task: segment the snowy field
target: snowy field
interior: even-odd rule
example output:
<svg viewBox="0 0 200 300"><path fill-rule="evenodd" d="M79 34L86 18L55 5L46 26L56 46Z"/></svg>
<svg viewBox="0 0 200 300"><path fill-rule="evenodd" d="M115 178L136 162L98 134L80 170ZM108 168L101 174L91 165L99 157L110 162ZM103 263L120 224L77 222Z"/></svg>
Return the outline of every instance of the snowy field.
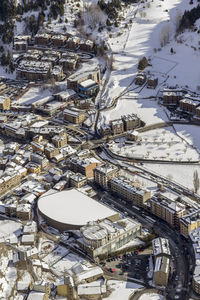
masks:
<svg viewBox="0 0 200 300"><path fill-rule="evenodd" d="M143 286L130 282L126 282L114 280L108 280L108 287L114 290L109 297L103 299L112 300L117 300L128 299L128 298L134 291L138 289L143 288Z"/></svg>
<svg viewBox="0 0 200 300"><path fill-rule="evenodd" d="M189 5L189 1L184 0L166 1L162 2L157 0L153 2L149 1L145 4L139 5L135 18L136 6L132 5L129 9L129 19L132 11L133 26L130 25L128 31L124 30L121 35L113 34L111 38L108 38L108 42L113 52L113 61L111 75L105 88L101 98L102 107L108 106L129 84L131 89L135 91L130 91L119 100L117 105L111 110L100 113L99 125L108 124L110 120L117 118L124 114L131 112L135 112L147 125L158 122L168 120L163 107L162 109L155 101L148 100L144 101L143 97L151 97L156 96L160 88L166 85L171 85L188 86L191 90L196 90L200 79L200 72L198 68L193 67L198 65L200 53L198 45L196 32L191 34L187 32L180 36L182 43L178 43L174 38L178 20L182 14L187 9L192 9L193 5ZM139 59L145 55L149 60L152 66L148 67L146 70L158 77L158 87L154 90L150 90L145 87L144 89L137 88L133 82L136 73ZM169 43L163 47L161 47L163 32L169 32ZM197 27L200 28L200 22L197 21ZM185 76L185 74L192 74L192 76ZM171 54L171 48L175 50Z"/></svg>
<svg viewBox="0 0 200 300"><path fill-rule="evenodd" d="M131 95L130 96L126 96L126 99L124 98L118 101L118 103L115 109L104 112L101 113L100 118L100 123L102 126L109 123L110 120L113 120L119 118L123 115L134 113L137 114L140 119L146 123L146 125L150 125L167 121L169 121L163 107L156 102L158 101L146 99L140 100L133 99Z"/></svg>
<svg viewBox="0 0 200 300"><path fill-rule="evenodd" d="M175 134L172 127L166 127L168 128L157 129L145 132L139 134L139 139L137 142L133 142L133 144L126 144L125 139L119 139L117 143L113 141L109 144L109 148L113 153L132 158L145 159L149 160L176 161L183 161L190 162L199 160L199 153L190 145L186 142L180 137Z"/></svg>
<svg viewBox="0 0 200 300"><path fill-rule="evenodd" d="M199 132L200 128L199 126L191 125L183 125L175 124L174 127L178 135L186 141L187 141L187 143L194 146L200 151L200 137Z"/></svg>
<svg viewBox="0 0 200 300"><path fill-rule="evenodd" d="M156 173L157 174L166 177L173 181L177 182L183 186L192 190L194 188L193 183L193 174L196 169L198 173L200 178L200 165L195 165L197 164L191 165L187 165L159 164L144 164L143 168L144 167L149 170ZM200 191L197 192L200 194Z"/></svg>

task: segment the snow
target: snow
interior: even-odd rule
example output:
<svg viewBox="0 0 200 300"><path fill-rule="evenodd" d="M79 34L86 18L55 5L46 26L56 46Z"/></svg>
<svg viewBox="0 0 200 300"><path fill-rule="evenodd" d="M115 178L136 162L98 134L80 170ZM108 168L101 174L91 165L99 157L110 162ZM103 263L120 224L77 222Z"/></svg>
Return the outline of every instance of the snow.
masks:
<svg viewBox="0 0 200 300"><path fill-rule="evenodd" d="M22 228L22 224L14 221L8 220L0 220L0 239L4 239L14 236L12 235L18 236L20 235Z"/></svg>
<svg viewBox="0 0 200 300"><path fill-rule="evenodd" d="M161 295L154 293L146 293L142 295L139 297L139 300L164 300L164 297Z"/></svg>
<svg viewBox="0 0 200 300"><path fill-rule="evenodd" d="M98 219L103 219L110 216L114 215L115 213L114 211L101 204L78 191L74 189L63 191L49 195L44 194L38 201L38 209L45 215L51 219L64 224L81 226L85 225L88 221L95 221Z"/></svg>
<svg viewBox="0 0 200 300"><path fill-rule="evenodd" d="M174 127L178 135L182 138L189 144L192 146L194 146L199 150L200 150L200 146L199 131L199 126L191 125L183 125L175 124Z"/></svg>
<svg viewBox="0 0 200 300"><path fill-rule="evenodd" d="M111 300L117 300L128 299L129 296L136 290L142 288L142 286L131 282L127 282L114 280L108 280L107 284L109 288L114 289L114 290L109 297L104 298L104 299Z"/></svg>
<svg viewBox="0 0 200 300"><path fill-rule="evenodd" d="M106 124L108 124L110 120L113 120L119 118L123 115L134 113L143 121L145 122L147 126L150 125L157 123L165 122L169 121L163 107L156 102L158 101L147 99L134 99L135 94L132 93L134 92L128 92L130 93L123 97L123 99L119 100L115 109L106 111L101 113L101 122L100 120L101 125Z"/></svg>
<svg viewBox="0 0 200 300"><path fill-rule="evenodd" d="M71 269L75 264L80 263L84 261L83 258L82 258L77 255L70 253L69 253L55 264L54 263L53 269L59 276L63 276L63 274L65 274L67 270Z"/></svg>
<svg viewBox="0 0 200 300"><path fill-rule="evenodd" d="M166 128L152 130L139 134L139 141L132 144L127 144L122 138L120 143L114 143L114 142L109 145L109 149L114 153L124 156L129 157L154 160L171 161L183 161L187 162L192 161L199 162L199 154L196 149L182 139L182 136L176 135L172 127L164 127Z"/></svg>
<svg viewBox="0 0 200 300"><path fill-rule="evenodd" d="M20 99L16 101L16 104L29 105L35 102L44 98L52 95L52 92L48 88L44 90L41 89L41 87L32 87L21 97L20 98Z"/></svg>
<svg viewBox="0 0 200 300"><path fill-rule="evenodd" d="M184 187L188 188L192 190L194 188L193 183L193 174L196 169L200 178L200 165L196 164L179 165L175 164L168 164L164 163L166 164L144 164L143 168L144 167L154 173L162 176L165 177L171 178L172 181L178 183Z"/></svg>
<svg viewBox="0 0 200 300"><path fill-rule="evenodd" d="M126 94L119 98L117 105L113 105L111 110L106 110L101 112L98 126L107 124L112 120L130 112L135 112L148 125L164 121L168 121L164 108L159 105L156 101L142 98L156 97L160 89L164 85L175 85L184 86L188 85L191 89L195 90L199 84L200 76L200 72L198 68L194 68L198 63L200 54L191 47L195 46L198 50L198 45L197 33L186 32L180 37L184 42L181 44L174 40L174 36L177 22L177 16L181 16L185 9L191 9L194 5L189 5L189 1L183 0L167 1L161 2L157 0L153 2L148 1L147 3L138 6L134 4L130 5L127 11L124 12L124 16L127 16L127 24L131 17L133 21L133 25L128 25L129 29L123 29L122 34L119 35L116 28L114 33L111 31L112 37L106 39L110 48L113 52L113 60L111 73L107 85L99 98L101 102L101 107L105 107L114 103L113 100L126 90ZM152 66L146 68L146 70L158 77L158 87L154 90L138 87L133 83L136 73L139 59L145 56L149 59ZM160 37L162 29L166 30L169 29L169 43L163 47L160 46ZM171 48L174 48L174 54L171 54ZM121 22L120 29L124 28ZM186 74L192 74L192 76L186 76ZM137 9L137 14L133 17Z"/></svg>
<svg viewBox="0 0 200 300"><path fill-rule="evenodd" d="M6 246L1 246L0 251L0 270L1 274L0 283L0 299L9 299L10 294L11 296L12 289L13 289L17 279L17 270L13 267L9 265L9 261L8 257L7 248L4 247Z"/></svg>
<svg viewBox="0 0 200 300"><path fill-rule="evenodd" d="M60 260L70 251L64 247L59 245L57 248L56 248L50 253L42 259L42 260L50 266L54 265L56 263Z"/></svg>

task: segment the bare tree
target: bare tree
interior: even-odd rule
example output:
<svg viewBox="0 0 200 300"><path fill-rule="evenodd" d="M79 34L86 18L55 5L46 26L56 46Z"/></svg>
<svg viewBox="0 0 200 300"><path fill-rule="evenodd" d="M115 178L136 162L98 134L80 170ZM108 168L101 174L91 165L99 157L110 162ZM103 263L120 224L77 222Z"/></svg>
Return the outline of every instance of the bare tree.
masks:
<svg viewBox="0 0 200 300"><path fill-rule="evenodd" d="M177 30L179 26L182 16L182 12L179 10L178 10L174 18L174 22L176 29Z"/></svg>
<svg viewBox="0 0 200 300"><path fill-rule="evenodd" d="M91 4L86 3L84 6L83 13L82 11L81 17L83 21L84 25L86 25L90 27L92 29L94 29L101 24L101 25L105 24L106 18L105 14L104 13L100 8L98 5L94 4L89 5Z"/></svg>
<svg viewBox="0 0 200 300"><path fill-rule="evenodd" d="M199 175L198 174L197 170L195 170L193 174L193 178L194 192L197 193L199 189L200 185Z"/></svg>
<svg viewBox="0 0 200 300"><path fill-rule="evenodd" d="M172 174L168 174L167 177L168 180L171 181L172 181L173 177Z"/></svg>
<svg viewBox="0 0 200 300"><path fill-rule="evenodd" d="M160 33L160 43L161 47L163 47L169 42L170 34L170 28L169 24L166 24L162 29Z"/></svg>

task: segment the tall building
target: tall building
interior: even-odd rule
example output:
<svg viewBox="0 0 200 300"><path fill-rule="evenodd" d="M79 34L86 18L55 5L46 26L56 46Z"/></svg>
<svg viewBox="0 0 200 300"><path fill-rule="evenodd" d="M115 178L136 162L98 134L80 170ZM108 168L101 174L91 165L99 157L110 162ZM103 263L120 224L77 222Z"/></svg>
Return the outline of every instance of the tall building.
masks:
<svg viewBox="0 0 200 300"><path fill-rule="evenodd" d="M126 115L123 115L121 118L124 124L124 130L127 131L134 129L138 127L140 127L141 122L137 115L135 114L130 114Z"/></svg>
<svg viewBox="0 0 200 300"><path fill-rule="evenodd" d="M180 218L185 214L186 210L185 206L181 201L178 196L171 193L166 192L164 193L160 193L156 196L152 197L150 200L150 208L152 213L165 221L170 225L178 229L180 228Z"/></svg>
<svg viewBox="0 0 200 300"><path fill-rule="evenodd" d="M169 241L167 239L159 237L160 238L157 238L152 241L153 253L154 257L157 258L163 256L167 257L168 258L172 257L171 256L171 253L169 245Z"/></svg>
<svg viewBox="0 0 200 300"><path fill-rule="evenodd" d="M80 229L81 234L81 238L78 239L78 242L83 249L90 255L93 257L97 257L103 255L107 255L118 250L120 248L141 234L141 224L134 220L127 218L125 219L119 219L115 221L112 221L108 219L105 219L101 221L97 221L92 223L90 222L85 226Z"/></svg>
<svg viewBox="0 0 200 300"><path fill-rule="evenodd" d="M130 182L130 180L122 176L120 177L116 177L112 178L109 182L109 187L112 192L115 193L123 198L127 201L131 202L135 205L142 207L146 201L150 199L151 197L151 193L150 191L146 189L142 189L138 187L133 186L133 183Z"/></svg>
<svg viewBox="0 0 200 300"><path fill-rule="evenodd" d="M116 177L118 175L119 171L117 167L113 165L109 164L104 164L99 166L94 169L94 181L99 185L104 188L107 188L108 184L108 181L114 177Z"/></svg>
<svg viewBox="0 0 200 300"><path fill-rule="evenodd" d="M200 211L198 210L199 211L194 211L190 213L183 216L180 220L180 232L183 236L187 238L189 236L190 232L194 230L200 226Z"/></svg>
<svg viewBox="0 0 200 300"><path fill-rule="evenodd" d="M92 157L93 158L80 158L77 156L71 158L70 163L71 169L75 172L79 172L84 175L88 178L93 178L94 174L94 170L97 166L102 164L101 162L96 159Z"/></svg>
<svg viewBox="0 0 200 300"><path fill-rule="evenodd" d="M170 262L169 258L162 256L164 257L159 257L156 259L154 271L154 280L156 285L163 286L167 286L168 282L169 273L170 269Z"/></svg>
<svg viewBox="0 0 200 300"><path fill-rule="evenodd" d="M110 122L111 126L112 133L115 135L116 134L120 134L124 132L124 124L122 120L120 119L116 119L118 120L114 120Z"/></svg>
<svg viewBox="0 0 200 300"><path fill-rule="evenodd" d="M64 119L69 122L74 124L78 124L83 123L86 117L85 112L78 110L65 109L64 112Z"/></svg>

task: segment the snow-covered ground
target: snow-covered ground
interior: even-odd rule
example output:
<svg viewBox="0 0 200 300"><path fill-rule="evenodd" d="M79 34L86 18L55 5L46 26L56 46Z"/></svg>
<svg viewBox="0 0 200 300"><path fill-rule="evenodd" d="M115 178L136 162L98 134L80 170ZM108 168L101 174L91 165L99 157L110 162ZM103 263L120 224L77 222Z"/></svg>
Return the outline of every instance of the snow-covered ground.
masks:
<svg viewBox="0 0 200 300"><path fill-rule="evenodd" d="M110 120L113 120L119 118L123 115L134 113L138 115L139 118L147 124L145 125L150 125L167 121L169 121L163 107L156 102L158 101L147 99L137 99L137 100L133 98L133 93L128 93L130 94L118 101L118 103L115 109L106 111L107 112L102 112L100 116L100 120L99 124L104 125L104 124L108 124Z"/></svg>
<svg viewBox="0 0 200 300"><path fill-rule="evenodd" d="M191 165L163 164L144 164L143 168L144 167L149 170L154 172L159 175L169 178L169 179L178 183L183 186L192 190L194 188L193 183L193 174L196 169L198 173L200 178L200 165L197 164Z"/></svg>
<svg viewBox="0 0 200 300"><path fill-rule="evenodd" d="M129 296L137 289L143 288L143 286L130 282L119 281L115 280L108 280L108 287L114 290L109 297L108 297L104 299L111 300L117 300L128 299Z"/></svg>
<svg viewBox="0 0 200 300"><path fill-rule="evenodd" d="M1 273L0 280L0 299L9 299L15 284L17 279L17 271L14 267L9 265L8 252L7 248L3 245L0 248L0 275Z"/></svg>
<svg viewBox="0 0 200 300"><path fill-rule="evenodd" d="M146 293L142 295L141 296L139 299L140 300L163 300L165 299L164 296L154 293Z"/></svg>
<svg viewBox="0 0 200 300"><path fill-rule="evenodd" d="M200 150L200 144L199 131L200 127L199 126L191 125L183 125L175 124L174 127L178 135L185 140L188 144L192 145L198 149L199 152Z"/></svg>
<svg viewBox="0 0 200 300"><path fill-rule="evenodd" d="M43 89L40 87L33 87L29 89L20 99L16 101L16 104L27 105L29 105L37 101L42 99L43 98L48 97L52 95L52 91L51 90L47 88L48 89Z"/></svg>
<svg viewBox="0 0 200 300"><path fill-rule="evenodd" d="M131 112L136 112L140 118L148 124L164 121L168 119L164 111L164 108L159 106L156 101L145 100L141 98L147 97L156 96L159 90L164 84L169 85L189 86L192 90L196 90L199 84L200 72L198 68L194 68L198 63L200 54L195 41L195 35L197 38L197 33L193 33L191 38L192 42L188 42L190 33L186 33L182 38L186 43L177 43L174 38L175 31L180 17L185 10L194 7L186 0L164 1L154 0L146 3L139 6L135 19L136 4L129 7L129 12L134 11L132 14L133 25L129 27L129 31L124 30L121 35L115 34L108 38L108 42L113 52L113 61L111 75L107 85L102 94L101 100L102 106L106 106L131 84L131 89L135 89L122 97L113 109L101 113L98 125L110 122L109 120L117 118L124 114ZM144 56L150 59L151 66L146 70L158 77L158 87L154 90L150 90L145 87L142 91L133 84L134 77L137 72L138 60ZM169 33L169 42L162 48L161 43L166 32ZM196 51L191 47L191 43L196 45ZM192 76L185 76L185 74L192 74ZM172 55L171 50L172 47L174 51ZM139 101L134 99L139 97Z"/></svg>
<svg viewBox="0 0 200 300"><path fill-rule="evenodd" d="M22 228L22 224L14 221L8 220L0 220L0 239L7 239L15 235L15 236L19 236L21 234Z"/></svg>
<svg viewBox="0 0 200 300"><path fill-rule="evenodd" d="M136 158L156 160L169 161L192 161L199 161L199 154L196 149L195 149L181 138L175 134L172 127L167 127L165 128L152 130L139 134L139 141L132 144L126 144L125 140L121 139L119 143L115 143L114 141L109 144L109 148L112 152L123 156Z"/></svg>
<svg viewBox="0 0 200 300"><path fill-rule="evenodd" d="M83 262L83 259L77 255L70 253L64 257L55 264L52 268L52 270L56 272L59 276L61 276L74 265L79 262Z"/></svg>
<svg viewBox="0 0 200 300"><path fill-rule="evenodd" d="M50 266L54 265L57 262L63 258L61 257L63 257L70 251L64 247L63 247L59 245L58 247L53 250L53 251L43 258L43 261L49 265Z"/></svg>

